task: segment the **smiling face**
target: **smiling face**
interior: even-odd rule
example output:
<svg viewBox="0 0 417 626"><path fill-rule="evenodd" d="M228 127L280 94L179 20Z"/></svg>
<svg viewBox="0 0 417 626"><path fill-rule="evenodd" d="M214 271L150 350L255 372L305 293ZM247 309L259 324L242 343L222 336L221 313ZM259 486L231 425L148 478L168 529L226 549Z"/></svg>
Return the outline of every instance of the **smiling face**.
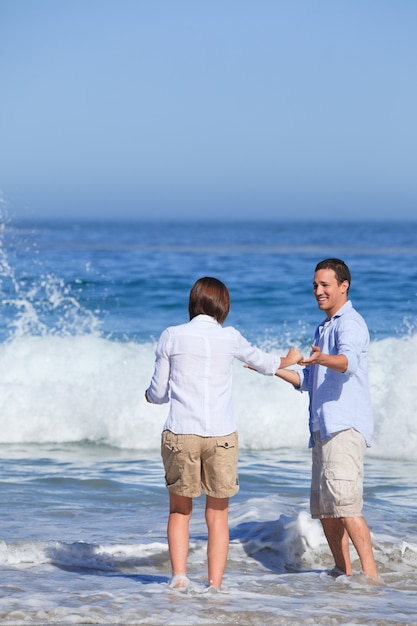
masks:
<svg viewBox="0 0 417 626"><path fill-rule="evenodd" d="M314 275L313 290L316 299L320 310L324 311L329 319L344 305L347 300L347 295L349 287L349 282L346 280L339 284L336 277L334 270L330 269L321 269L316 271Z"/></svg>

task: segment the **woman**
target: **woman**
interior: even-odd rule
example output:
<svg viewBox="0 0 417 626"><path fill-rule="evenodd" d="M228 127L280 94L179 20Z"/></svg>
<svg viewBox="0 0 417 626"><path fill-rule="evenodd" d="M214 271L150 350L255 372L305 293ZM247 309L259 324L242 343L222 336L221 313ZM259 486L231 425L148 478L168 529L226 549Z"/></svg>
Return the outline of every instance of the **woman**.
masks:
<svg viewBox="0 0 417 626"><path fill-rule="evenodd" d="M201 488L206 495L205 517L208 531L207 549L209 586L220 589L226 564L229 543L228 506L229 500L239 489L237 470L238 454L238 436L232 408L232 365L235 357L265 375L274 375L278 369L295 364L303 355L293 347L283 359L264 352L253 346L233 327L221 327L230 310L230 296L226 285L215 278L203 277L196 281L191 290L189 300L189 322L168 328L161 334L156 351L155 369L150 385L145 394L148 402L159 404L170 402L169 414L163 429L161 449L170 501L170 509L167 532L172 571L171 587L185 587L188 581L186 576L189 541L189 527L192 511L192 498L200 496Z"/></svg>

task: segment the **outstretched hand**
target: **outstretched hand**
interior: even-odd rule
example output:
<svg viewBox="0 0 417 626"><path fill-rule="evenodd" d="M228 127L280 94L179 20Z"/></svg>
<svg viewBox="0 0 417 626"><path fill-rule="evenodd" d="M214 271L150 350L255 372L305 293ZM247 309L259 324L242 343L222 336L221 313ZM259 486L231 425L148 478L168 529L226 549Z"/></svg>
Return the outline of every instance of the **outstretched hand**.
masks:
<svg viewBox="0 0 417 626"><path fill-rule="evenodd" d="M299 361L299 364L303 366L307 366L312 365L317 363L320 357L321 353L321 351L319 347L315 345L311 345L312 353L306 358Z"/></svg>
<svg viewBox="0 0 417 626"><path fill-rule="evenodd" d="M291 347L288 352L286 356L286 359L290 360L292 365L297 364L303 361L304 358L302 353L296 348L295 347Z"/></svg>
<svg viewBox="0 0 417 626"><path fill-rule="evenodd" d="M281 369L303 362L303 356L301 352L295 347L291 347L285 357L281 357L280 369ZM258 371L252 366L245 363L244 367L254 371Z"/></svg>

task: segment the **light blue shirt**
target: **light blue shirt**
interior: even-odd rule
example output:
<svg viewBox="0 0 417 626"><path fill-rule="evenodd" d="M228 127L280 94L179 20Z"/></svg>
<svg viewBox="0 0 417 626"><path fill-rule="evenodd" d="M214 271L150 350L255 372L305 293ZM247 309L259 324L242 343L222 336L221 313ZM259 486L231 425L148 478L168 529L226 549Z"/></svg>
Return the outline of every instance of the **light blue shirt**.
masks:
<svg viewBox="0 0 417 626"><path fill-rule="evenodd" d="M331 319L323 321L316 329L314 344L318 346L322 352L331 355L344 354L348 362L347 370L343 373L318 365L306 367L300 372L300 391L308 391L310 399L309 410L309 421L310 433L320 430L320 439L327 439L337 432L351 428L355 429L363 435L368 446L371 445L373 433L373 420L371 400L368 379L368 362L369 334L367 326L363 318L353 307L351 301L347 301ZM313 443L310 438L310 447Z"/></svg>
<svg viewBox="0 0 417 626"><path fill-rule="evenodd" d="M235 358L251 366L264 375L274 375L280 365L280 357L267 353L251 345L234 327L223 327L212 317L205 315L198 315L188 323L167 328L161 335L156 350L155 370L147 394L150 401L157 404L170 403L169 413L164 428L178 434L194 434L202 436L218 436L227 435L237 430L232 405L232 365Z"/></svg>

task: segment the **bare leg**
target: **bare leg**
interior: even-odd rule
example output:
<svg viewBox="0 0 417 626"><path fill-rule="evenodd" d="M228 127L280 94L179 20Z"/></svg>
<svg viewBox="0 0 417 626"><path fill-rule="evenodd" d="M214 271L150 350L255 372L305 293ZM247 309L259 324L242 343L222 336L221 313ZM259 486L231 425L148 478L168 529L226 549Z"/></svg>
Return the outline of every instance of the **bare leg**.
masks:
<svg viewBox="0 0 417 626"><path fill-rule="evenodd" d="M187 560L189 545L189 524L192 512L192 499L187 497L178 495L170 492L170 511L167 530L169 550L172 569L172 575L185 578L187 570ZM179 579L176 586L184 586L185 581Z"/></svg>
<svg viewBox="0 0 417 626"><path fill-rule="evenodd" d="M342 519L338 518L323 518L321 521L326 538L335 561L336 567L347 575L351 575L352 573L351 563L349 549L349 537Z"/></svg>
<svg viewBox="0 0 417 626"><path fill-rule="evenodd" d="M360 558L363 573L374 578L378 578L378 574L374 558L369 528L365 520L362 516L357 517L351 517L343 518L343 523Z"/></svg>
<svg viewBox="0 0 417 626"><path fill-rule="evenodd" d="M220 589L224 572L226 566L229 543L228 510L228 498L215 498L211 496L206 496L206 520L208 531L208 543L207 548L209 585Z"/></svg>
<svg viewBox="0 0 417 626"><path fill-rule="evenodd" d="M357 517L335 518L326 518L321 520L325 535L334 558L336 567L348 575L352 575L352 571L349 552L349 538L350 538L357 552L361 562L363 572L369 576L378 579L378 575L374 558L369 528L365 520L361 515Z"/></svg>

